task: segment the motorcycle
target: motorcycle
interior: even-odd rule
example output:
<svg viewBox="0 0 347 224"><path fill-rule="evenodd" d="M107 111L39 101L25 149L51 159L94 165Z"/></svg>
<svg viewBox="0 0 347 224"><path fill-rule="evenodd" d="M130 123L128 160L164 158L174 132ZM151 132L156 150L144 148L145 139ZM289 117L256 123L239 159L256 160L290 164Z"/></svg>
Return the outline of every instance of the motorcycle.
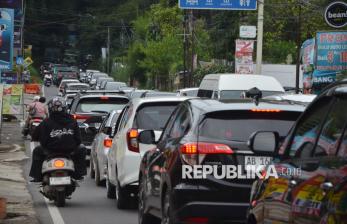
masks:
<svg viewBox="0 0 347 224"><path fill-rule="evenodd" d="M42 172L43 178L40 193L42 193L45 197L54 202L57 207L65 207L65 199L70 199L70 197L77 187L79 187L78 182L72 178L72 176L75 170L74 168L74 164L72 160L69 156L65 155L50 155L44 162L42 168Z"/></svg>
<svg viewBox="0 0 347 224"><path fill-rule="evenodd" d="M29 127L29 131L28 129L30 136L33 136L33 134L35 131L35 130L40 124L43 120L43 118L33 118L30 120Z"/></svg>
<svg viewBox="0 0 347 224"><path fill-rule="evenodd" d="M51 78L45 77L44 80L44 84L46 87L50 87L52 84L52 78L50 77Z"/></svg>

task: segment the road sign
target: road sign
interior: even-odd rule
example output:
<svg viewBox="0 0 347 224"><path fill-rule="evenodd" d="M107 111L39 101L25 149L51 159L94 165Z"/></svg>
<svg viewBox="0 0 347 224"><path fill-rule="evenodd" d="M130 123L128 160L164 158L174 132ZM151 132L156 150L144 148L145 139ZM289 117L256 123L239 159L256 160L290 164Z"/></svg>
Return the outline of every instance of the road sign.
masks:
<svg viewBox="0 0 347 224"><path fill-rule="evenodd" d="M24 66L27 67L31 65L32 63L33 65L33 60L29 57L27 57L24 61Z"/></svg>
<svg viewBox="0 0 347 224"><path fill-rule="evenodd" d="M182 9L207 9L226 10L256 10L257 8L257 0L179 0L179 7Z"/></svg>
<svg viewBox="0 0 347 224"><path fill-rule="evenodd" d="M240 38L255 38L256 36L256 26L240 26Z"/></svg>
<svg viewBox="0 0 347 224"><path fill-rule="evenodd" d="M23 57L19 56L16 58L16 63L17 65L21 65L25 62L24 61Z"/></svg>

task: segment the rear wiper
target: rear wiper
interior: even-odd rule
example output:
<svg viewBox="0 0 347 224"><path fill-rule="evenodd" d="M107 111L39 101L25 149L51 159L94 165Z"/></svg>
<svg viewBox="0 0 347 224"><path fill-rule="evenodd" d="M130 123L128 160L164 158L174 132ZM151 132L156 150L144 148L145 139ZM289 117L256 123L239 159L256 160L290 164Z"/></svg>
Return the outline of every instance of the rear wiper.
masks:
<svg viewBox="0 0 347 224"><path fill-rule="evenodd" d="M108 112L106 111L94 110L90 112L99 113L108 114Z"/></svg>

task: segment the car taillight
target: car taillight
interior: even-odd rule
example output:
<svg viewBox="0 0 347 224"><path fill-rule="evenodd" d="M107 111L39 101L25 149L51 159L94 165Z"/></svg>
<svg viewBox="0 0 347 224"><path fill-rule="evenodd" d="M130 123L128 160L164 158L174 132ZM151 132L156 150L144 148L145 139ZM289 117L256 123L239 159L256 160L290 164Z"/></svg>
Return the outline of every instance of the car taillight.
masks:
<svg viewBox="0 0 347 224"><path fill-rule="evenodd" d="M209 221L210 220L206 217L187 217L189 218L185 218L184 221L185 223L200 224L207 224Z"/></svg>
<svg viewBox="0 0 347 224"><path fill-rule="evenodd" d="M207 154L233 154L233 151L228 145L216 143L212 143L202 142L197 143L195 142L191 142L193 143L188 143L181 145L180 150L182 158L186 163L192 165L201 164Z"/></svg>
<svg viewBox="0 0 347 224"><path fill-rule="evenodd" d="M106 148L110 148L112 145L112 139L107 138L105 139L104 140L104 147Z"/></svg>
<svg viewBox="0 0 347 224"><path fill-rule="evenodd" d="M279 109L261 109L255 108L250 110L253 112L261 112L276 113L281 112L281 110Z"/></svg>
<svg viewBox="0 0 347 224"><path fill-rule="evenodd" d="M100 99L103 100L108 100L110 98L107 96L101 96Z"/></svg>
<svg viewBox="0 0 347 224"><path fill-rule="evenodd" d="M76 120L85 120L90 118L90 116L86 115L73 114L73 118Z"/></svg>
<svg viewBox="0 0 347 224"><path fill-rule="evenodd" d="M128 149L131 151L135 152L139 152L139 145L137 140L138 134L138 130L136 129L130 129L129 131L128 129L127 135L127 139Z"/></svg>
<svg viewBox="0 0 347 224"><path fill-rule="evenodd" d="M65 166L65 162L62 160L55 160L53 164L55 168L63 168Z"/></svg>

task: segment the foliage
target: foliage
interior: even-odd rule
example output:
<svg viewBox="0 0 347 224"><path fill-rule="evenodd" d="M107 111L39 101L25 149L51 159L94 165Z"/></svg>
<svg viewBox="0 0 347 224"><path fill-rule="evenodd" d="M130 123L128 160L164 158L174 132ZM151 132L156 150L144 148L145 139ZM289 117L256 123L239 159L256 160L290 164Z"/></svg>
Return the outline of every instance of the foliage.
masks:
<svg viewBox="0 0 347 224"><path fill-rule="evenodd" d="M193 74L193 78L195 83L200 83L204 76L208 74L226 73L232 73L234 70L234 68L230 66L224 65L213 64L206 67L201 67L196 70Z"/></svg>

